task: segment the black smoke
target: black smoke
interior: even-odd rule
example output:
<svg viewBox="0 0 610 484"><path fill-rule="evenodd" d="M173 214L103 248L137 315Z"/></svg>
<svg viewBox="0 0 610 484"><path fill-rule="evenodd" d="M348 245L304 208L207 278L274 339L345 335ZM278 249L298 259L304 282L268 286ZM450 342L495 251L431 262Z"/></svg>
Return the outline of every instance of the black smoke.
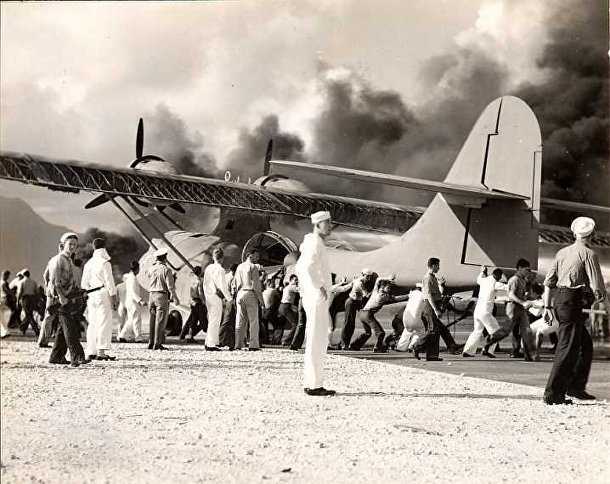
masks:
<svg viewBox="0 0 610 484"><path fill-rule="evenodd" d="M133 235L127 235L104 231L97 228L89 228L79 237L79 247L75 256L85 262L90 258L93 252L92 241L96 238L100 238L106 240L106 248L113 261L111 261L116 281L121 282L121 275L129 271L129 263L133 260L139 260L142 255L148 250L148 245L141 239Z"/></svg>
<svg viewBox="0 0 610 484"><path fill-rule="evenodd" d="M286 159L296 161L303 161L303 155L304 143L299 136L281 130L278 116L273 114L263 117L258 125L253 130L242 129L239 135L237 147L231 151L228 158L227 169L231 171L234 179L239 175L241 180L246 182L249 178L253 181L263 175L263 162L269 140L273 140L273 159Z"/></svg>
<svg viewBox="0 0 610 484"><path fill-rule="evenodd" d="M161 156L173 166L178 174L208 177L214 177L219 174L214 157L205 151L203 137L198 133L189 133L185 122L172 112L164 105L158 105L153 115L147 122L145 130L151 133L146 135L145 146L150 140L150 145L154 147L154 154Z"/></svg>
<svg viewBox="0 0 610 484"><path fill-rule="evenodd" d="M557 1L555 9L549 17L549 36L542 55L538 60L538 65L547 72L546 82L537 85L527 84L520 87L516 93L530 105L538 117L543 135L543 196L580 202L608 205L610 198L610 176L608 172L609 134L608 109L609 105L608 24L608 4L597 0ZM551 214L554 219L561 218L560 214Z"/></svg>

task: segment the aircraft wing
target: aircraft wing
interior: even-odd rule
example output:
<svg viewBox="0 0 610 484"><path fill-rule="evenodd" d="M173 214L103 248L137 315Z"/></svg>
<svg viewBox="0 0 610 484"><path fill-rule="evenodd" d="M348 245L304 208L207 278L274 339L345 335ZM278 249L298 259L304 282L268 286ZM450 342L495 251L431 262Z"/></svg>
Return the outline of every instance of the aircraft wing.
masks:
<svg viewBox="0 0 610 484"><path fill-rule="evenodd" d="M229 181L181 175L170 175L131 169L114 168L71 161L54 161L35 155L5 152L0 152L0 178L48 188L52 190L76 193L81 191L103 193L116 196L131 196L154 201L187 203L215 207L223 207L270 214L306 217L317 210L330 210L334 222L346 226L404 233L419 217L423 209L412 208L372 201L337 196L288 191Z"/></svg>
<svg viewBox="0 0 610 484"><path fill-rule="evenodd" d="M471 186L420 179L396 175L373 172L340 167L283 160L269 160L272 165L286 168L303 170L355 180L414 189L467 197L482 197L486 199L505 199L526 200L528 197L522 195Z"/></svg>

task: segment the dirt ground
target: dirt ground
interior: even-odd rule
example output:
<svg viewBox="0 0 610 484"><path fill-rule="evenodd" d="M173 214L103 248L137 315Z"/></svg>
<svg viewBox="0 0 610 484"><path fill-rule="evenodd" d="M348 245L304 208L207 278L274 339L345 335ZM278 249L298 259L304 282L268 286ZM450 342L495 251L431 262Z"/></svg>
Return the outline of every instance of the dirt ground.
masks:
<svg viewBox="0 0 610 484"><path fill-rule="evenodd" d="M1 478L3 483L32 482L58 483L185 482L387 483L412 481L423 482L607 482L610 474L610 405L607 401L550 407L543 404L539 388L330 355L327 360L327 386L339 392L334 398L305 396L300 382L303 354L270 348L259 352L205 352L202 346L173 346L171 352L148 351L143 344L121 344L114 347L118 362L96 362L78 369L47 364L49 350L38 349L32 341L9 341L1 341Z"/></svg>

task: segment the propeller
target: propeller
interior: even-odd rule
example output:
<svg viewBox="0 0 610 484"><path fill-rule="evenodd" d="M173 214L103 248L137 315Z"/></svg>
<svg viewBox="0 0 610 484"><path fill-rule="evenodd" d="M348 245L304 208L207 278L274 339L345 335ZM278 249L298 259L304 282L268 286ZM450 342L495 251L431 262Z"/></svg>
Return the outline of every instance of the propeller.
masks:
<svg viewBox="0 0 610 484"><path fill-rule="evenodd" d="M136 159L130 163L129 167L134 169L141 163L146 163L152 161L158 161L165 162L164 159L156 155L143 155L144 135L144 127L143 118L140 118L138 124L136 136ZM89 209L97 207L107 202L116 196L109 194L101 194L85 205L85 209ZM149 207L151 204L135 197L132 197L135 203L143 207ZM173 208L181 213L185 213L184 209L180 206L179 209L172 207Z"/></svg>
<svg viewBox="0 0 610 484"><path fill-rule="evenodd" d="M273 139L270 139L268 143L266 152L264 160L264 165L263 176L268 176L269 174L270 169L270 165L269 161L272 159L273 143Z"/></svg>

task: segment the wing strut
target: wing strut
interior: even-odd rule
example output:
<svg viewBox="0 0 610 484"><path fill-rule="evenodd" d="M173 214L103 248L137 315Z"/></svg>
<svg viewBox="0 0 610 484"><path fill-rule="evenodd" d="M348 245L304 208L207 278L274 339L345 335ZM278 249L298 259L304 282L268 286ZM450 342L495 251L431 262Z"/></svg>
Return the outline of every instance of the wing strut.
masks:
<svg viewBox="0 0 610 484"><path fill-rule="evenodd" d="M164 242L184 263L188 267L194 272L194 267L184 256L165 236L162 231L155 226L151 221L147 219L144 213L136 206L129 199L125 198L126 203L131 207L133 211L137 213L142 219L148 220L150 225L157 234Z"/></svg>

